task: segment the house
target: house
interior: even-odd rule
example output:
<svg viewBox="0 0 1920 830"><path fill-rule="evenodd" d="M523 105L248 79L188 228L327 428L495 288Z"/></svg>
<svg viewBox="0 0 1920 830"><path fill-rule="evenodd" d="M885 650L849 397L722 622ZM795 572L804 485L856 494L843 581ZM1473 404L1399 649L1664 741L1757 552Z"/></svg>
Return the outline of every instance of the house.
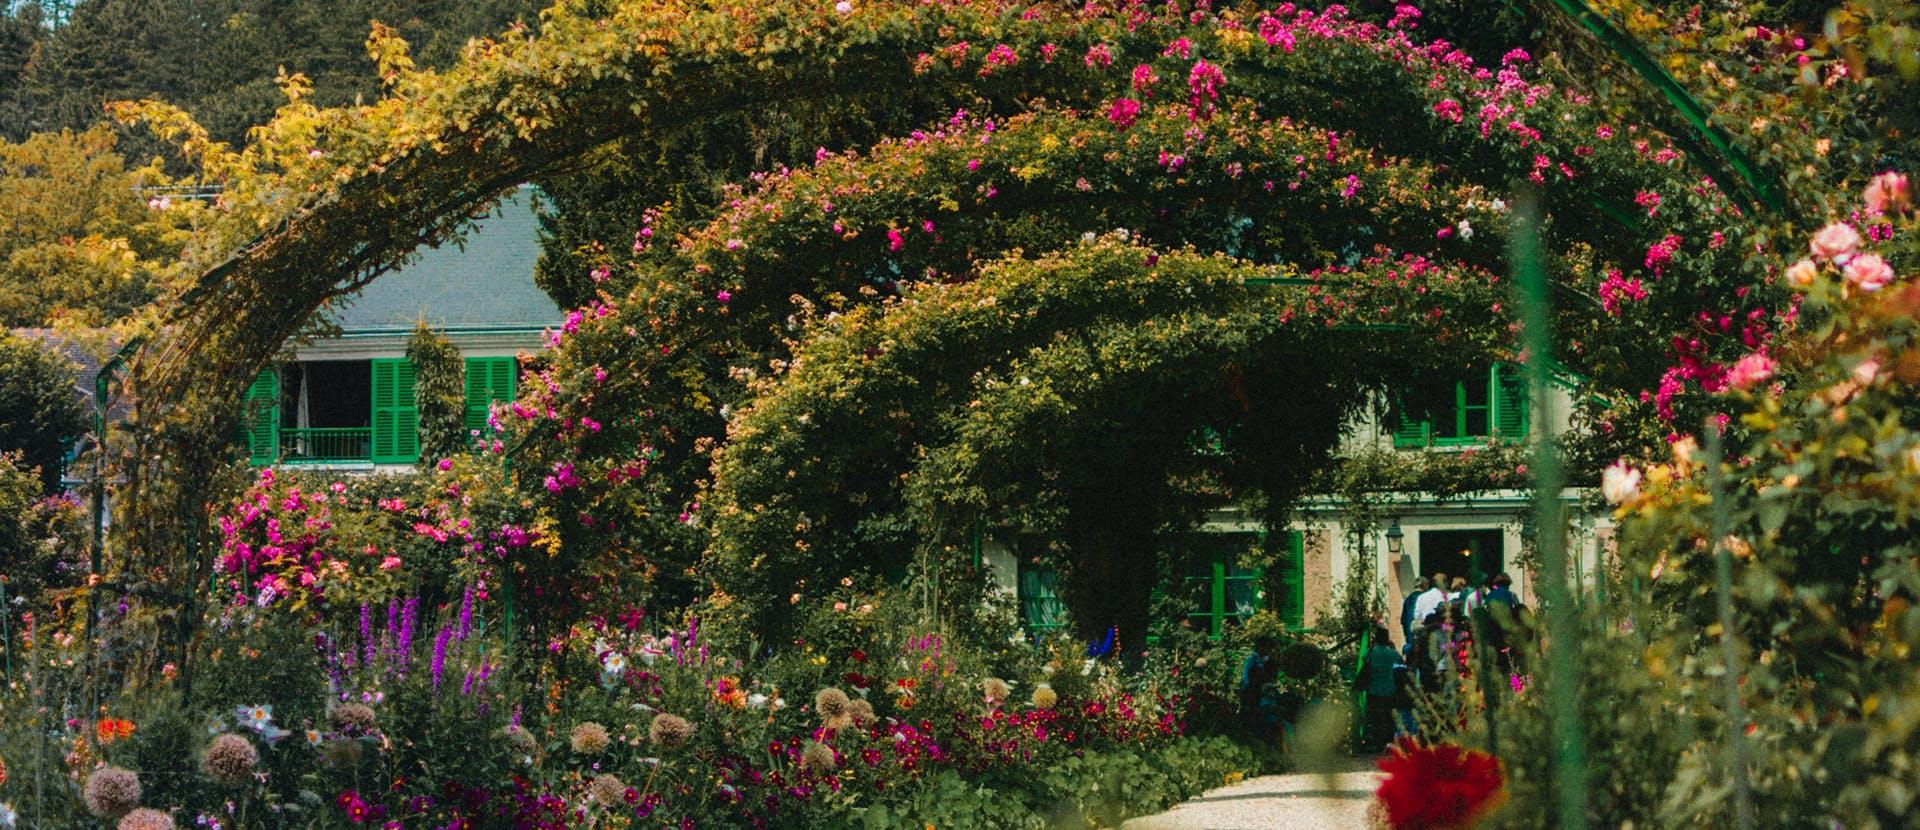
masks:
<svg viewBox="0 0 1920 830"><path fill-rule="evenodd" d="M1234 507L1216 510L1182 542L1195 569L1177 580L1190 627L1217 637L1261 610L1271 610L1293 630L1310 630L1334 609L1342 585L1356 575L1374 584L1387 611L1387 627L1399 643L1398 612L1418 577L1437 573L1483 577L1506 571L1521 602L1537 605L1532 574L1521 565L1523 533L1534 507L1530 489L1492 489L1454 497L1414 491L1379 493L1365 520L1342 498L1326 495L1303 498L1278 545L1281 572L1273 575L1242 563L1267 544L1267 530L1256 517ZM1514 365L1500 364L1463 373L1453 386L1451 400L1430 401L1428 417L1394 417L1373 413L1357 414L1340 454L1350 456L1373 451L1399 454L1470 453L1525 441L1536 425L1529 423L1523 377ZM992 568L1000 589L1016 596L1028 631L1040 635L1066 625L1055 573L1035 565L1021 538L982 540L982 560ZM1568 539L1569 568L1575 585L1596 584L1614 530L1609 517L1580 510L1581 489L1570 488L1563 492L1571 527ZM1559 433L1569 429L1574 384L1561 379L1550 387L1546 427Z"/></svg>
<svg viewBox="0 0 1920 830"><path fill-rule="evenodd" d="M251 463L373 468L414 465L420 458L419 418L415 403L415 370L405 355L409 338L421 322L445 335L460 351L465 363L467 429L485 431L491 404L513 399L518 373L517 354L544 346L544 332L562 324L565 315L533 281L534 267L541 251L532 188L522 188L481 219L460 244L426 250L414 261L371 283L357 298L328 312L338 333L298 345L287 359L260 372L246 394L245 443Z"/></svg>

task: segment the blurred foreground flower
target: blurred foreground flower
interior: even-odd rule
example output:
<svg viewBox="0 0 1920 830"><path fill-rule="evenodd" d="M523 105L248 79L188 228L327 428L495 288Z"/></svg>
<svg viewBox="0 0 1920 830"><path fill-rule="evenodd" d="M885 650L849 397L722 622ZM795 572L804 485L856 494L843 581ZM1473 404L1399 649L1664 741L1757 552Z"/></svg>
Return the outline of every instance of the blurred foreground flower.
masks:
<svg viewBox="0 0 1920 830"><path fill-rule="evenodd" d="M1473 827L1502 804L1507 797L1500 762L1489 754L1450 744L1422 745L1403 739L1377 765L1385 777L1375 795L1384 808L1387 826L1396 830L1462 830Z"/></svg>

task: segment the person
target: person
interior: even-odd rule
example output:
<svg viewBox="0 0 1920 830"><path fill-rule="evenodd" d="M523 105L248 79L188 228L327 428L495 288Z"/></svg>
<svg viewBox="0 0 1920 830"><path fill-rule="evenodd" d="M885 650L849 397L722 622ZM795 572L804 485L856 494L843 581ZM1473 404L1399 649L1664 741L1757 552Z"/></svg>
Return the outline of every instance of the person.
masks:
<svg viewBox="0 0 1920 830"><path fill-rule="evenodd" d="M1412 590L1403 601L1400 621L1403 632L1403 643L1412 644L1418 623L1421 619L1416 613L1416 606L1419 596L1427 591L1430 587L1430 581L1424 576L1416 579Z"/></svg>
<svg viewBox="0 0 1920 830"><path fill-rule="evenodd" d="M1467 578L1463 576L1454 576L1451 581L1448 593L1448 601L1455 604L1464 604L1468 595L1469 583Z"/></svg>
<svg viewBox="0 0 1920 830"><path fill-rule="evenodd" d="M1276 658L1277 641L1272 637L1263 635L1255 639L1252 651L1243 663L1239 688L1240 716L1248 731L1264 740L1272 736L1278 724L1267 704L1267 686L1278 678L1279 670Z"/></svg>
<svg viewBox="0 0 1920 830"><path fill-rule="evenodd" d="M1389 634L1385 628L1376 626L1371 636L1371 643L1354 680L1355 687L1365 695L1366 728L1362 746L1363 750L1370 752L1381 752L1393 739L1395 730L1394 717L1396 701L1396 667L1400 665L1399 653L1391 645Z"/></svg>
<svg viewBox="0 0 1920 830"><path fill-rule="evenodd" d="M1414 608L1414 615L1416 619L1423 620L1436 611L1447 599L1446 589L1447 577L1444 573L1436 572L1433 576L1428 589L1417 596Z"/></svg>

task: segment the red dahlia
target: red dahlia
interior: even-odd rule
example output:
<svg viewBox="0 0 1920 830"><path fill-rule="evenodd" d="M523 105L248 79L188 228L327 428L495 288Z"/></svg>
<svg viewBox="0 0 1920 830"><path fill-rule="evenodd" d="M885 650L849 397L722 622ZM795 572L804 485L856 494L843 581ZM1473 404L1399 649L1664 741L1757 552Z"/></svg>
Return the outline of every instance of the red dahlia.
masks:
<svg viewBox="0 0 1920 830"><path fill-rule="evenodd" d="M1498 807L1507 798L1500 761L1489 754L1446 743L1425 745L1402 739L1377 765L1385 775L1375 796L1385 807L1388 826L1396 830L1467 830Z"/></svg>

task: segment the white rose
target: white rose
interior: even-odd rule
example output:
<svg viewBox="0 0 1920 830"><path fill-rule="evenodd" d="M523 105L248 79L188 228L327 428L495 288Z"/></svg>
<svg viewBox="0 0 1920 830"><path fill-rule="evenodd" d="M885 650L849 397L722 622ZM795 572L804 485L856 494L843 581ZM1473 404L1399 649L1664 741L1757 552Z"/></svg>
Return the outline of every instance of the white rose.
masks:
<svg viewBox="0 0 1920 830"><path fill-rule="evenodd" d="M1602 477L1601 488L1602 494L1609 503L1618 505L1628 502L1638 497L1640 489L1641 473L1621 459L1606 468Z"/></svg>

